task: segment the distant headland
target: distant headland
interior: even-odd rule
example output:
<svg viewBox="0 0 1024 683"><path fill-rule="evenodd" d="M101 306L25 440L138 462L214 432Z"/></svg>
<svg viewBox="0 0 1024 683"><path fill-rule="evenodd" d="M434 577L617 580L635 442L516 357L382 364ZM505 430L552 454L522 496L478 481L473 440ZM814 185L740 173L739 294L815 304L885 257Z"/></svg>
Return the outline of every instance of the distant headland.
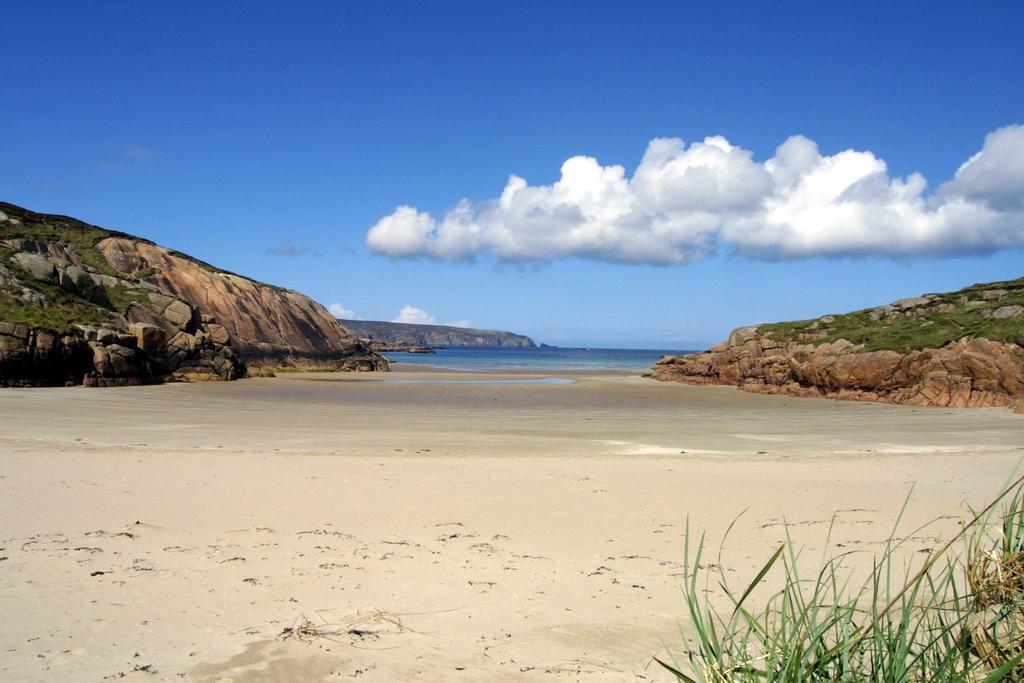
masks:
<svg viewBox="0 0 1024 683"><path fill-rule="evenodd" d="M378 350L406 350L463 347L513 348L537 348L536 344L530 337L505 331L438 325L340 319L340 323L363 341L371 343ZM402 346L409 347L404 349L398 348Z"/></svg>

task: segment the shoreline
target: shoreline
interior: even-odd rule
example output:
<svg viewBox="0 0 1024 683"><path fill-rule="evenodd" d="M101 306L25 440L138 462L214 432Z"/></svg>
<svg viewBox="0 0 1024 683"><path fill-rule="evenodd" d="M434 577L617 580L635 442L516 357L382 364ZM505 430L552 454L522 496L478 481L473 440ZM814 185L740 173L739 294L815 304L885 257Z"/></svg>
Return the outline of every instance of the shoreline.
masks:
<svg viewBox="0 0 1024 683"><path fill-rule="evenodd" d="M578 368L498 368L490 369L474 368L470 369L454 368L437 365L389 361L393 372L413 372L454 373L461 374L465 373L523 375L555 375L559 374L609 376L641 376L645 369L600 369Z"/></svg>

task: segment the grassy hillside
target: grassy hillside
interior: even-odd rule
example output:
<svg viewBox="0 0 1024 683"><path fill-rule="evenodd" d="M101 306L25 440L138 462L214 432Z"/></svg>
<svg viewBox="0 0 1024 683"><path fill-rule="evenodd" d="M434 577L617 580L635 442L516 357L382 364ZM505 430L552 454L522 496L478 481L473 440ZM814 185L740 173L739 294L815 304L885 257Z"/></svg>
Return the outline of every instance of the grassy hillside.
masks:
<svg viewBox="0 0 1024 683"><path fill-rule="evenodd" d="M6 286L0 281L0 320L67 332L76 324L95 325L117 322L117 314L124 314L131 303L145 301L145 293L131 290L123 284L103 287L103 296L96 300L90 300L67 291L54 283L38 280L10 258L17 250L0 244L0 265L16 279ZM59 242L79 255L83 263L97 272L115 277L124 282L123 277L113 269L96 247L97 243L109 237L132 237L123 233L98 228L68 217L35 213L7 203L0 202L0 211L18 222L0 221L0 239L9 240L25 239L40 243ZM21 294L26 286L46 300L45 306L26 300Z"/></svg>
<svg viewBox="0 0 1024 683"><path fill-rule="evenodd" d="M36 327L50 329L61 333L70 331L74 324L99 325L112 322L112 318L99 306L92 305L68 294L63 293L51 300L51 305L44 307L27 304L8 293L0 289L0 321L26 324L31 327Z"/></svg>
<svg viewBox="0 0 1024 683"><path fill-rule="evenodd" d="M68 245L81 256L83 262L105 275L118 276L95 246L101 240L114 236L129 237L126 235L92 226L68 217L44 214L37 214L8 203L0 202L0 210L9 217L21 222L17 224L9 222L0 223L0 238L5 239L24 238L42 243L57 241Z"/></svg>
<svg viewBox="0 0 1024 683"><path fill-rule="evenodd" d="M71 330L75 324L94 325L116 322L118 314L125 314L130 303L144 301L145 293L132 290L129 286L106 286L101 301L91 301L71 293L57 285L37 280L10 259L19 250L0 244L0 264L16 278L18 282L6 285L0 280L0 321L28 324L33 327L42 327L62 332ZM67 216L37 213L6 202L0 202L0 210L9 220L0 220L0 240L27 240L39 243L57 242L78 255L84 265L98 273L134 283L158 274L153 268L146 268L131 274L120 273L109 264L96 245L103 240L111 237L124 238L147 244L154 243L127 233L98 227ZM234 274L185 254L170 249L170 254L190 261L208 272ZM26 300L22 295L24 285L46 298L45 305ZM284 288L255 281L261 285L279 291L290 291Z"/></svg>
<svg viewBox="0 0 1024 683"><path fill-rule="evenodd" d="M905 351L924 348L937 348L967 336L1024 345L1024 314L1001 318L995 316L997 310L1015 306L1024 307L1024 278L1008 281L974 285L955 292L926 295L887 306L809 320L777 323L759 326L758 333L780 341L801 341L818 344L844 339L866 346L867 350L886 350Z"/></svg>
<svg viewBox="0 0 1024 683"><path fill-rule="evenodd" d="M69 246L80 255L84 263L104 274L120 277L124 276L112 268L96 247L97 243L109 237L125 238L149 244L154 242L126 233L97 227L67 216L36 213L6 202L0 202L0 211L20 222L16 224L8 222L0 223L0 239L23 238L43 243L55 241ZM170 254L189 260L210 272L234 274L186 254L171 249ZM153 273L134 273L135 278L143 278Z"/></svg>

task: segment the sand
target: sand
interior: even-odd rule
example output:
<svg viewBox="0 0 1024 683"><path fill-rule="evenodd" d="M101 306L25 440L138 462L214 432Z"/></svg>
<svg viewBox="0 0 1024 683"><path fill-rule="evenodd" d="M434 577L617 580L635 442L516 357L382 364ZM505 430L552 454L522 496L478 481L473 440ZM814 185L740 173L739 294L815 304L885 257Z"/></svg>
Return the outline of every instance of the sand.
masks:
<svg viewBox="0 0 1024 683"><path fill-rule="evenodd" d="M867 561L878 550L913 485L906 530L934 517L950 516L907 541L915 554L954 532L962 504L990 499L1024 455L1024 416L997 409L944 410L751 395L721 387L690 387L613 374L571 375L572 384L449 384L446 380L534 379L527 374L481 376L418 370L385 375L299 374L239 382L93 390L79 389L0 390L0 677L4 680L443 680L670 680L650 658L682 647L678 627L685 623L680 589L685 525L705 532L715 552L726 528L743 510L720 562L737 584L752 577L785 533L784 521L800 544L817 553L834 514L833 540Z"/></svg>

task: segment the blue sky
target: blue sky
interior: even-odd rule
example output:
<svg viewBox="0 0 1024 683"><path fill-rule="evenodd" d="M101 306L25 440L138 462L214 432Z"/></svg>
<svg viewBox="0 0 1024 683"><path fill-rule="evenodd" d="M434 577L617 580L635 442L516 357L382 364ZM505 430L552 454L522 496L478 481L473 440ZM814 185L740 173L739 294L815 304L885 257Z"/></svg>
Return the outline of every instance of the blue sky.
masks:
<svg viewBox="0 0 1024 683"><path fill-rule="evenodd" d="M207 3L7 3L0 62L6 100L0 110L0 198L35 210L60 213L143 236L243 274L303 291L326 305L339 303L364 319L393 319L405 305L425 310L439 323L463 322L521 332L552 344L690 348L715 341L739 324L807 317L879 304L905 296L1024 275L1024 238L1014 155L1019 137L986 144L986 134L1024 122L1024 6L1019 2L886 4L752 3ZM658 230L601 203L582 238L579 223L526 225L521 217L552 207L563 162L575 156L593 157L598 170L621 164L628 181L654 138L682 138L686 149L722 155L719 143L691 145L719 135L759 174L793 134L815 141L821 166L850 149L868 153L849 162L885 163L885 182L873 184L864 205L900 213L919 198L913 237L868 215L840 240L792 231L785 221L799 200L769 188L784 223L767 225L760 196L723 199L729 206L708 211L705 195L678 209L679 185L659 184L656 202L671 203L671 238L648 239L641 254L634 230ZM982 146L990 163L947 187L950 198L999 211L983 225L940 217L939 191ZM366 233L403 204L436 222L411 244L391 229L369 250ZM522 177L533 197L525 214L494 210L511 174ZM445 214L467 198L471 237L443 226ZM927 189L907 201L897 180L916 172L928 179ZM711 226L692 236L695 205Z"/></svg>

